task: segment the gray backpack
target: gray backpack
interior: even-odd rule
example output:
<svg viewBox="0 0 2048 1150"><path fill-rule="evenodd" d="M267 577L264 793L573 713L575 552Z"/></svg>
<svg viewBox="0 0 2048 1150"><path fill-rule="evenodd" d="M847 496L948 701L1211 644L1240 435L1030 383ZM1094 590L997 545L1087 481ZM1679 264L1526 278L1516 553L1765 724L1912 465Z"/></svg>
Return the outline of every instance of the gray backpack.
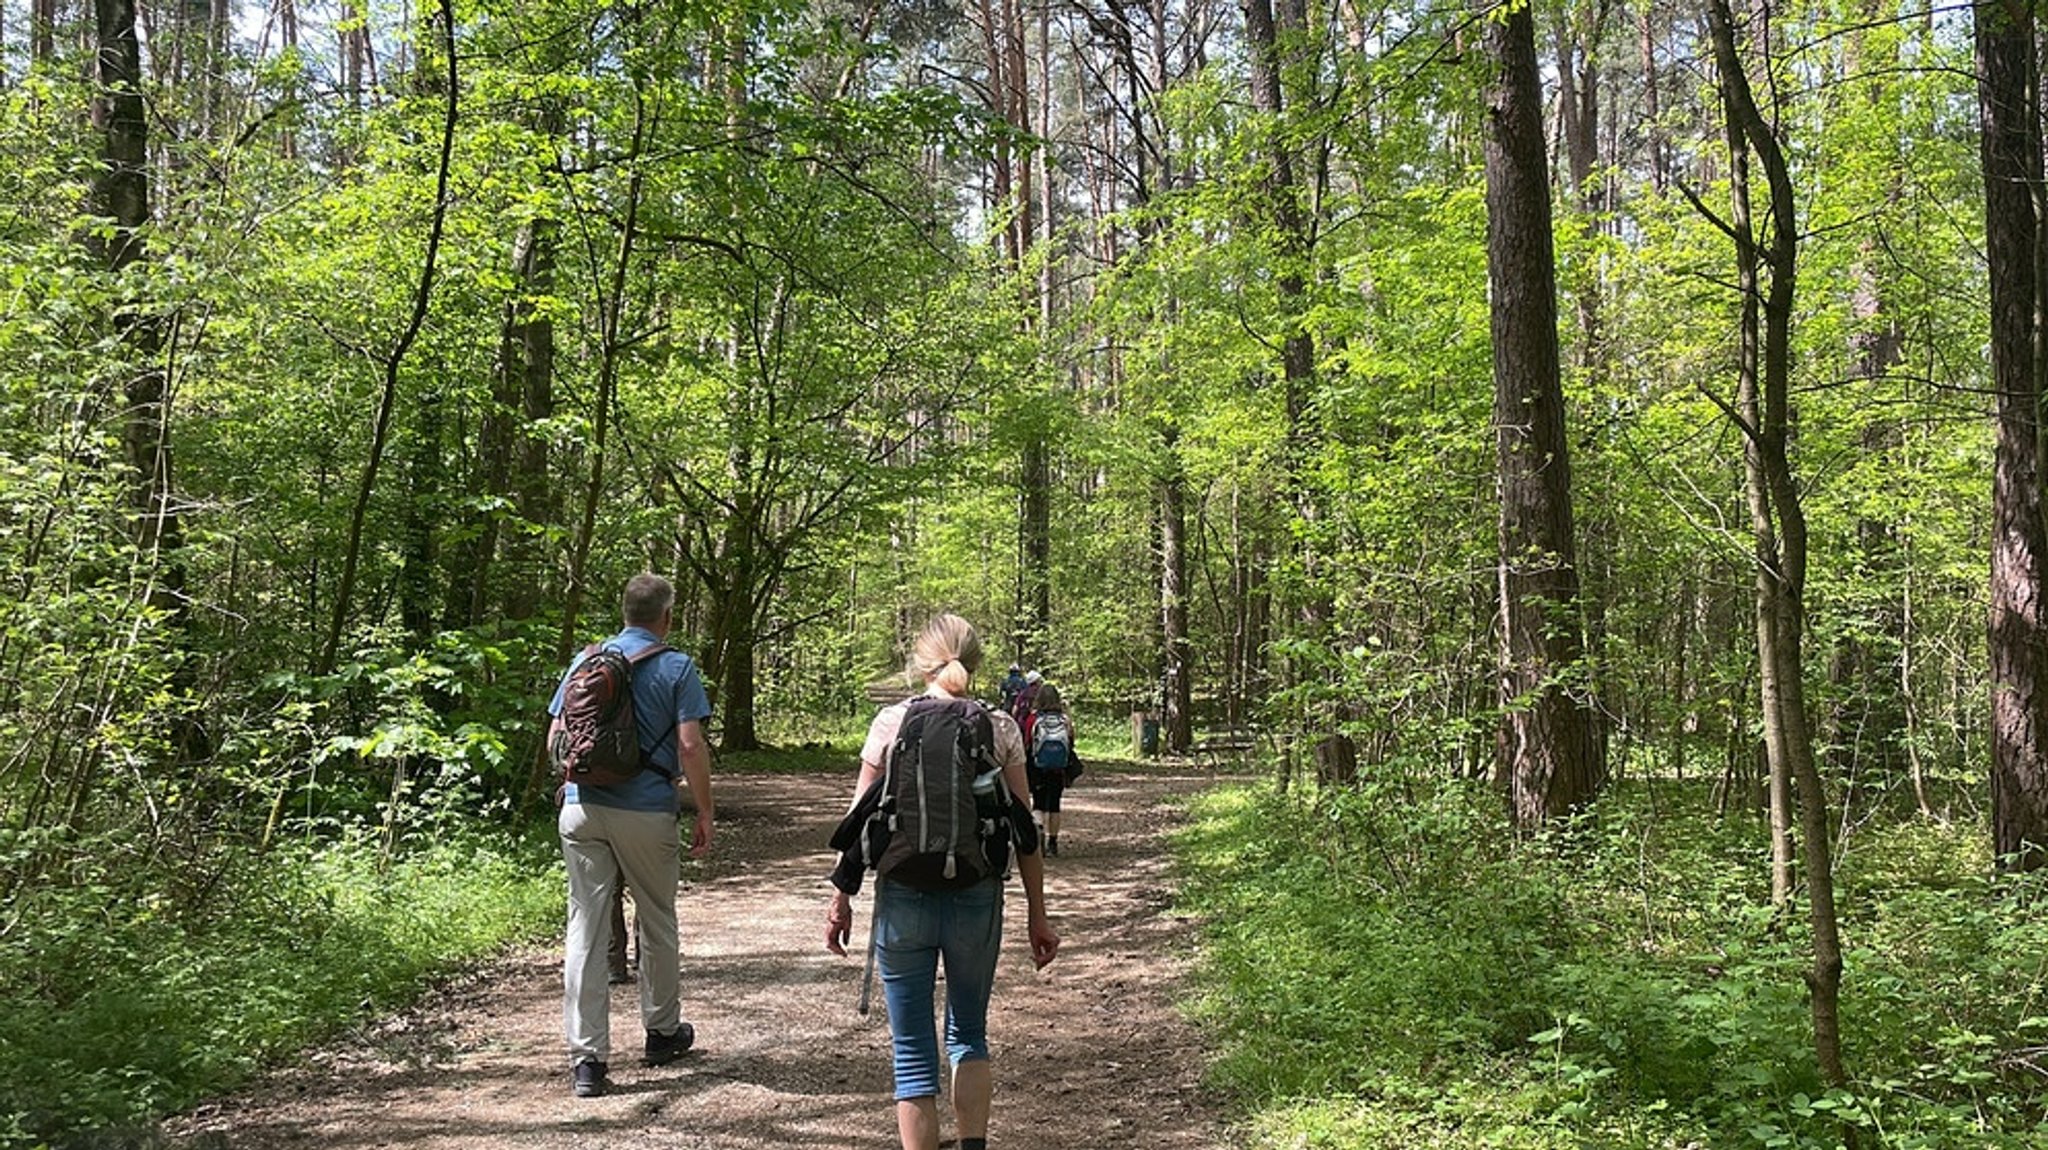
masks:
<svg viewBox="0 0 2048 1150"><path fill-rule="evenodd" d="M881 791L881 813L890 834L875 864L877 875L921 889L936 890L964 888L1001 873L1001 865L991 854L989 839L1002 841L1002 862L1007 862L1006 826L1001 823L1001 772L995 756L993 728L987 708L977 700L924 697L911 701L887 757Z"/></svg>

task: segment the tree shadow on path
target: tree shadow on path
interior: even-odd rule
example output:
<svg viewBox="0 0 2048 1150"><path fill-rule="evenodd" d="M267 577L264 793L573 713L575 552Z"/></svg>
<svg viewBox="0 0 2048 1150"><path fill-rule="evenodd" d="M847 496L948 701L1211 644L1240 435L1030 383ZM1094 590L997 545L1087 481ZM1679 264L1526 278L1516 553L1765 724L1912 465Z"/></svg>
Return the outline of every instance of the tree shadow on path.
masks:
<svg viewBox="0 0 2048 1150"><path fill-rule="evenodd" d="M850 797L851 770L844 776L733 773L718 777L717 850L705 863L686 863L682 895L684 1011L698 1028L700 1048L666 1068L638 1066L637 987L617 986L613 998L613 1091L601 1099L573 1099L562 1048L559 953L522 951L453 983L410 1012L375 1023L267 1078L244 1096L209 1103L166 1127L175 1140L226 1148L496 1150L506 1147L884 1148L895 1145L887 1028L879 1002L869 1019L855 1014L863 964L823 950L823 918L831 856L822 843ZM1043 972L1033 970L1024 937L1024 900L1013 882L991 1029L997 1085L991 1140L1006 1150L1086 1150L1139 1144L1176 1150L1211 1150L1227 1145L1213 1106L1200 1087L1203 1058L1198 1037L1172 1006L1197 938L1194 925L1173 915L1166 834L1178 817L1178 800L1215 781L1211 776L1102 762L1068 796L1061 858L1048 860L1048 899L1064 943L1058 960ZM867 945L866 896L856 903L855 947Z"/></svg>

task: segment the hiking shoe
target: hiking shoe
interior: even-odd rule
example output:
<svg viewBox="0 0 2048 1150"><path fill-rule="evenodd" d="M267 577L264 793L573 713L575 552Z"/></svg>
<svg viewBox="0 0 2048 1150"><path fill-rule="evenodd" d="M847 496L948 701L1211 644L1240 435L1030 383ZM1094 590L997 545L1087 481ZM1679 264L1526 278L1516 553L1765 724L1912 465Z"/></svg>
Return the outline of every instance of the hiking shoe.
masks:
<svg viewBox="0 0 2048 1150"><path fill-rule="evenodd" d="M574 1067L574 1093L576 1097L590 1098L604 1096L608 1085L606 1064L593 1060L585 1060L576 1063Z"/></svg>
<svg viewBox="0 0 2048 1150"><path fill-rule="evenodd" d="M648 1066L660 1066L674 1061L694 1045L694 1026L684 1021L674 1033L666 1035L651 1031L647 1032L644 1060Z"/></svg>
<svg viewBox="0 0 2048 1150"><path fill-rule="evenodd" d="M608 984L614 986L627 984L633 981L633 974L623 969L611 971L608 978Z"/></svg>

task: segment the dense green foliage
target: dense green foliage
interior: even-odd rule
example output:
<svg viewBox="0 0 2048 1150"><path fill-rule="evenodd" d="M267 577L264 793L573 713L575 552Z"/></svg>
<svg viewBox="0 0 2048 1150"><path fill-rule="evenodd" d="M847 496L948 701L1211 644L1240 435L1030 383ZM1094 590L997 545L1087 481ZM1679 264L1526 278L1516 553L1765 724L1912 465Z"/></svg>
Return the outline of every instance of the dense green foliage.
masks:
<svg viewBox="0 0 2048 1150"><path fill-rule="evenodd" d="M1510 833L1496 797L1482 789L1439 791L1417 801L1378 788L1289 797L1264 786L1220 791L1201 799L1180 842L1184 908L1205 917L1209 942L1195 1011L1220 1044L1214 1079L1249 1106L1257 1146L1836 1147L1853 1126L1871 1146L1967 1148L2036 1146L2048 1130L2033 1063L2043 1041L2048 931L2038 916L2039 882L1990 883L1980 826L1930 823L1851 837L1839 873L1847 896L1849 1089L1823 1088L1804 1032L1803 939L1796 918L1775 919L1767 909L1757 837L1750 822L1717 820L1702 787L1655 779L1625 786L1567 834L1504 851L1492 847Z"/></svg>
<svg viewBox="0 0 2048 1150"><path fill-rule="evenodd" d="M1219 987L1267 973L1219 1073L1333 1145L1422 1144L1476 1128L1514 1140L1815 1137L1845 1108L1909 1145L2025 1137L2033 1118L2028 897L1985 878L1987 469L1985 226L1969 33L1952 12L1838 0L1752 4L1740 48L1793 168L1801 271L1790 336L1793 471L1811 530L1805 668L1828 792L1841 813L1851 1099L1815 1090L1799 981L1800 932L1765 909L1753 551L1733 403L1742 332L1721 82L1692 5L1535 4L1554 124L1559 322L1587 658L1555 672L1603 716L1612 772L1635 782L1568 843L1508 849L1480 779L1499 768L1499 570L1483 181L1485 65L1470 4L995 4L742 0L652 6L614 0L386 4L169 6L141 40L148 216L125 232L109 195L97 0L0 1L0 988L19 1004L4 1057L59 1059L61 1087L8 1109L6 1135L156 1114L535 922L536 888L516 861L457 862L540 808L542 702L571 650L613 629L616 588L646 567L678 583L677 641L706 671L722 750L843 740L927 613L959 609L983 627L995 665L1017 657L1051 670L1104 746L1187 687L1195 736L1252 729L1283 792L1226 799L1194 868L1199 904L1264 928L1216 936ZM389 876L414 874L468 911L399 922ZM104 1064L77 1061L135 1026L205 1036ZM1284 26L1259 45L1244 14L1270 7ZM350 972L318 956L330 945L377 957ZM141 257L115 270L109 241L133 238Z"/></svg>
<svg viewBox="0 0 2048 1150"><path fill-rule="evenodd" d="M473 835L442 838L393 854L373 835L326 835L279 845L267 853L217 853L204 873L177 876L199 889L165 889L161 873L92 874L14 894L9 909L10 946L0 953L0 991L9 1003L0 1030L0 1145L31 1145L84 1128L139 1125L236 1085L254 1071L379 1011L409 1002L428 981L471 965L512 942L541 937L559 924L562 878L537 839L526 851ZM11 855L23 845L11 835L4 842Z"/></svg>

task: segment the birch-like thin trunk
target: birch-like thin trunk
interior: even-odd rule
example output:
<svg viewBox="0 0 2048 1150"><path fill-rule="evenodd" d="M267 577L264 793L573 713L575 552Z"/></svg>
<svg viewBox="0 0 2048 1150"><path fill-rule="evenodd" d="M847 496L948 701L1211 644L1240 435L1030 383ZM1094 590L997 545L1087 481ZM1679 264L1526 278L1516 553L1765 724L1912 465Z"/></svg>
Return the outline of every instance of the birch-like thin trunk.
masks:
<svg viewBox="0 0 2048 1150"><path fill-rule="evenodd" d="M1726 0L1709 0L1708 12L1733 154L1754 153L1768 186L1768 241L1760 244L1738 223L1738 256L1751 283L1744 300L1743 373L1751 400L1744 411L1751 512L1756 538L1757 629L1766 737L1774 777L1797 785L1813 962L1806 976L1818 1069L1824 1082L1837 1087L1847 1083L1841 1048L1839 1002L1843 965L1835 898L1829 804L1814 752L1803 678L1804 592L1808 559L1808 531L1789 455L1791 342L1799 222L1789 165L1772 126L1759 109L1739 55ZM1756 330L1759 304L1755 281L1759 268L1768 272L1768 286L1761 300L1761 341ZM1747 194L1746 186L1737 190L1738 205Z"/></svg>

